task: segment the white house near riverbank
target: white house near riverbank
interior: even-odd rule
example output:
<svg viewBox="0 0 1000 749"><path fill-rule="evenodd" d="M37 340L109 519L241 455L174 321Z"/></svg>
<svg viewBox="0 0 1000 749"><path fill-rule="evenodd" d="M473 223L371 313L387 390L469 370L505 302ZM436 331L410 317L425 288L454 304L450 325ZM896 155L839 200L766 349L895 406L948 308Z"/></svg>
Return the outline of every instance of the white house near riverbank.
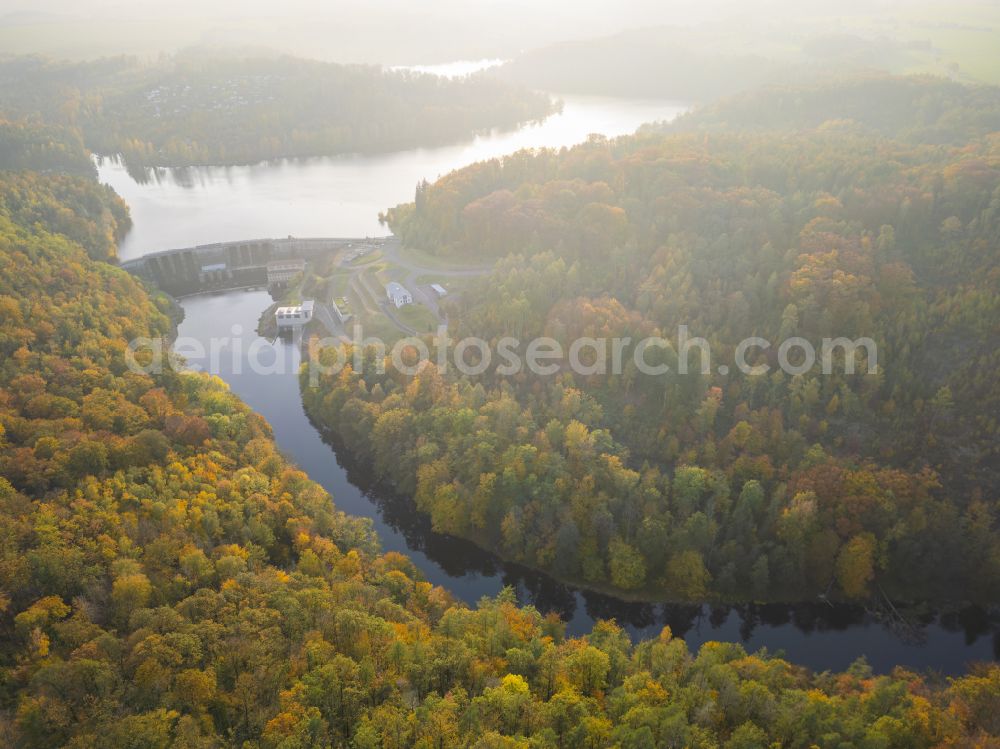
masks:
<svg viewBox="0 0 1000 749"><path fill-rule="evenodd" d="M386 287L386 294L388 299L393 303L397 309L405 305L412 304L413 300L410 292L398 282L390 282Z"/></svg>

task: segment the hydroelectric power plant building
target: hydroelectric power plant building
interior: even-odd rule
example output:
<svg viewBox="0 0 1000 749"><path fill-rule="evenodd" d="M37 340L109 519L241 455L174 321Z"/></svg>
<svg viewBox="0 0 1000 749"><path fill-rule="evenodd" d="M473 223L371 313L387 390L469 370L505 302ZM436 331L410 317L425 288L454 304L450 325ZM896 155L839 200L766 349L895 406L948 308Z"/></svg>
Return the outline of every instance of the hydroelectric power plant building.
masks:
<svg viewBox="0 0 1000 749"><path fill-rule="evenodd" d="M314 300L306 300L300 305L284 306L276 308L275 315L276 322L279 332L285 330L290 331L303 326L312 320L314 308Z"/></svg>

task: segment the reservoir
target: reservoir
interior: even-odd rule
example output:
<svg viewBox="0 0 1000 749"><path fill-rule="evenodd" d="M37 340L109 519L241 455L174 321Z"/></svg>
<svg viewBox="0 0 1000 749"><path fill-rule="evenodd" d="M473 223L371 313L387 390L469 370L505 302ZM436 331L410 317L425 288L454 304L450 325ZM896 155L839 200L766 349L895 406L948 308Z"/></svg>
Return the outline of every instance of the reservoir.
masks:
<svg viewBox="0 0 1000 749"><path fill-rule="evenodd" d="M423 179L432 180L462 166L529 148L571 146L594 134L613 136L633 133L642 123L672 119L688 108L680 103L573 96L563 98L563 110L540 123L529 124L517 130L488 133L456 145L390 153L286 160L243 166L151 170L141 182L133 178L122 164L105 159L98 163L100 181L111 185L130 206L134 227L118 248L123 261L151 252L233 240L288 237L358 237L386 235L389 231L378 223L378 213L389 207L413 200L416 185Z"/></svg>

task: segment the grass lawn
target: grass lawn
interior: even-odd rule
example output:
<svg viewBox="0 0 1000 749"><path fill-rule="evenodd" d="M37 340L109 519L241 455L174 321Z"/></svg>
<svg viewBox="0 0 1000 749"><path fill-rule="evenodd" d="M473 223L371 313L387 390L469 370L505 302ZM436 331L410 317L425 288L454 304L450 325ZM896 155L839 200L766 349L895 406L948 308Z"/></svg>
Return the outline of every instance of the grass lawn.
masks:
<svg viewBox="0 0 1000 749"><path fill-rule="evenodd" d="M356 268L364 266L382 259L382 250L375 250L371 252L356 258L352 261L344 264L344 268Z"/></svg>
<svg viewBox="0 0 1000 749"><path fill-rule="evenodd" d="M469 267L476 267L481 264L472 261L466 262L463 258L447 257L439 257L425 251L410 247L402 246L397 253L401 260L429 269L451 270L456 268Z"/></svg>
<svg viewBox="0 0 1000 749"><path fill-rule="evenodd" d="M401 275L396 267L392 266L387 262L382 262L375 268L364 271L369 277L369 286L374 290L375 287L384 292L384 288L389 282L400 279Z"/></svg>
<svg viewBox="0 0 1000 749"><path fill-rule="evenodd" d="M396 310L396 314L399 319L411 327L419 333L430 332L435 332L438 324L437 319L430 310L421 304L410 304L402 307Z"/></svg>
<svg viewBox="0 0 1000 749"><path fill-rule="evenodd" d="M366 303L367 299L357 294L353 289L349 289L347 295L348 302L351 309L354 314L362 318L371 311Z"/></svg>
<svg viewBox="0 0 1000 749"><path fill-rule="evenodd" d="M349 285L350 273L346 272L338 272L328 277L327 282L327 292L330 297L340 297L346 295L348 290Z"/></svg>
<svg viewBox="0 0 1000 749"><path fill-rule="evenodd" d="M390 346L396 341L405 336L381 311L378 315L366 315L361 322L363 336L366 338L376 338L385 342L387 346ZM350 331L353 336L353 329Z"/></svg>
<svg viewBox="0 0 1000 749"><path fill-rule="evenodd" d="M354 338L354 325L361 325L361 336L365 338L376 338L385 342L388 347L405 335L384 313L378 305L360 297L351 288L347 294L347 298L350 311L354 316L345 327L348 336Z"/></svg>

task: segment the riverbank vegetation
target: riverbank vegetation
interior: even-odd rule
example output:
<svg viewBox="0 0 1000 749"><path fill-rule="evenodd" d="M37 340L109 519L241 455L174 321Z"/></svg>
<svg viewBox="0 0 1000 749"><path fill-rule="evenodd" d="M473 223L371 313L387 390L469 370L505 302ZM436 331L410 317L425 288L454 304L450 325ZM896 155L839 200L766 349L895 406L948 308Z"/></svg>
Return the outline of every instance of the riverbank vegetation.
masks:
<svg viewBox="0 0 1000 749"><path fill-rule="evenodd" d="M37 121L8 121L0 119L0 213L16 224L28 226L39 225L64 235L84 247L91 258L109 261L117 256L117 244L132 226L128 207L113 190L96 182L97 170L78 133L70 128L47 125Z"/></svg>
<svg viewBox="0 0 1000 749"><path fill-rule="evenodd" d="M471 610L425 582L408 558L380 553L369 523L336 512L329 496L277 452L268 427L217 380L202 374L141 375L126 367L125 344L136 336L170 335L169 300L149 294L133 277L97 259L66 228L92 221L88 205L67 199L58 215L0 210L0 576L0 743L27 749L111 747L257 748L457 746L749 746L772 740L799 747L822 741L877 742L904 736L913 747L984 741L1000 732L989 706L1000 687L1000 669L986 667L946 684L903 671L875 677L862 662L843 675L813 675L780 659L713 642L694 654L668 631L635 647L614 623L602 623L586 638L566 638L562 622L516 605L508 592ZM25 201L47 206L60 198L58 176L2 172L5 196L16 188Z"/></svg>
<svg viewBox="0 0 1000 749"><path fill-rule="evenodd" d="M444 531L471 539L505 556L568 579L646 599L802 600L825 594L853 600L885 595L902 600L995 600L1000 589L997 354L1000 291L995 248L1000 238L1000 170L994 121L998 91L946 86L953 108L910 123L944 122L971 137L949 147L919 142L917 126L904 144L881 135L877 104L845 121L840 102L857 100L819 93L793 98L809 121L757 119L759 133L735 133L753 99L711 110L712 128L697 124L610 141L598 138L568 151L525 152L468 167L418 189L415 202L389 211L388 224L404 241L467 264L500 258L492 274L451 305L452 337L478 336L490 341L551 336L568 348L573 339L663 336L672 344L646 353L647 362L671 367L666 375L639 374L627 347L623 374L497 375L495 364L479 377L442 375L430 367L411 379L390 366L380 375L370 352L362 372L348 367L303 393L309 413L344 436ZM782 372L776 361L778 343L797 335L820 347L821 338L871 338L877 347L877 373L868 374L870 351L859 349L850 374L843 351L834 352L832 374ZM906 93L892 100L920 108L941 100L939 82L890 78L879 85ZM679 375L679 325L711 345L711 371L702 375L698 347L688 354L691 375ZM747 375L734 366L736 345L752 335L769 340L772 348L753 347L748 365L768 365L767 375ZM776 96L765 92L757 103L769 112Z"/></svg>
<svg viewBox="0 0 1000 749"><path fill-rule="evenodd" d="M456 80L366 66L349 66L284 57L254 58L214 57L192 53L145 65L126 57L67 64L38 58L15 58L0 64L0 81L5 95L0 113L12 119L39 117L49 124L74 129L93 152L122 157L134 172L144 167L250 163L272 159L390 151L456 142L494 128L507 128L550 115L555 106L548 96L480 75Z"/></svg>
<svg viewBox="0 0 1000 749"><path fill-rule="evenodd" d="M615 623L601 622L587 637L566 638L563 622L516 604L509 590L471 610L424 580L412 562L398 553L381 554L369 523L338 513L328 494L279 454L266 423L232 395L220 380L198 373L141 374L127 367L126 346L133 337L171 335L170 301L100 258L102 245L84 246L101 232L76 230L94 221L93 206L60 189L60 176L0 171L7 203L0 208L0 610L0 744L34 749L211 749L311 749L315 747L549 747L601 746L752 747L764 745L988 746L1000 737L994 706L1000 689L1000 667L978 665L967 676L945 681L901 670L877 676L861 661L842 674L814 674L767 653L747 654L739 645L708 643L694 654L668 631L635 645ZM22 205L52 206L52 211L27 212Z"/></svg>
<svg viewBox="0 0 1000 749"><path fill-rule="evenodd" d="M951 80L929 76L900 77L868 72L864 75L831 81L825 84L774 85L751 92L745 92L691 110L671 123L650 124L644 127L646 132L721 131L784 131L851 129L893 140L915 144L960 146L971 141L980 141L1000 130L1000 86L964 85Z"/></svg>
<svg viewBox="0 0 1000 749"><path fill-rule="evenodd" d="M31 171L0 171L0 214L17 224L29 226L39 224L68 237L85 248L91 258L109 261L117 256L117 244L132 225L127 205L109 187L97 184L94 180L70 174L47 174Z"/></svg>

